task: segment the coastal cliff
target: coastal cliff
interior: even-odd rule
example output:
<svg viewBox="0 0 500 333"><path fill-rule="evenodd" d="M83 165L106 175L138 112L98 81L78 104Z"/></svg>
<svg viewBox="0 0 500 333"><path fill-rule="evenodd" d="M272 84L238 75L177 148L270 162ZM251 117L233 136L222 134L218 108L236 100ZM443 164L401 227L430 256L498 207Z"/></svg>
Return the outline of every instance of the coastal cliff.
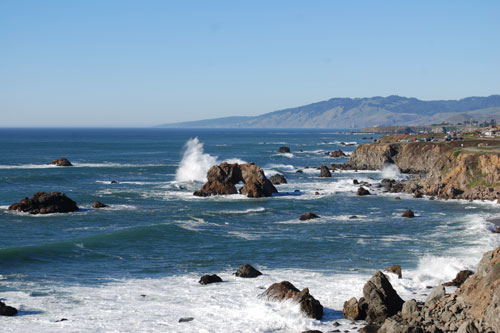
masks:
<svg viewBox="0 0 500 333"><path fill-rule="evenodd" d="M418 192L425 195L436 196L442 198L448 198L492 200L500 199L500 150L491 146L485 147L482 142L472 141L456 141L454 142L426 142L404 143L372 143L359 146L353 153L349 161L341 167L350 169L371 170L381 169L385 166L392 164L396 165L402 173L419 174L400 184L399 188L401 192L414 193Z"/></svg>

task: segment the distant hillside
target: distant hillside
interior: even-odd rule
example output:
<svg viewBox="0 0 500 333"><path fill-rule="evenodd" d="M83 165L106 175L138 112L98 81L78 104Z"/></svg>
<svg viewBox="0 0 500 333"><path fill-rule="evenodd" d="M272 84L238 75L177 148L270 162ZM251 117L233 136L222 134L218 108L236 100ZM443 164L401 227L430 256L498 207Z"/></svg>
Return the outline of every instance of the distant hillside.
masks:
<svg viewBox="0 0 500 333"><path fill-rule="evenodd" d="M488 97L471 97L459 100L422 101L415 98L409 98L397 96L362 98L336 98L303 106L276 111L253 117L229 117L162 125L160 127L197 128L221 127L230 128L351 128L355 129L360 128L378 126L409 125L426 125L432 123L438 123L442 121L487 120L494 118L500 121L500 95L493 95Z"/></svg>

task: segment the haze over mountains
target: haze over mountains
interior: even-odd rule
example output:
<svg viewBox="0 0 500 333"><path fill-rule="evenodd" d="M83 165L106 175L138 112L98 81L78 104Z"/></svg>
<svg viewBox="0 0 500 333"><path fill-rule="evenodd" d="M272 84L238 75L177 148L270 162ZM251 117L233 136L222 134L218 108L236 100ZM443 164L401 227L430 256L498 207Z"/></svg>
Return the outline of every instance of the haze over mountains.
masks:
<svg viewBox="0 0 500 333"><path fill-rule="evenodd" d="M466 120L476 120L481 121L493 119L500 121L500 95L493 95L486 97L470 97L459 100L422 101L415 98L408 98L393 95L386 97L356 98L337 98L302 106L271 112L257 116L243 117L228 117L161 125L161 127L178 128L313 128L336 128L340 129L351 128L360 128L376 126L409 125L427 125L436 123L447 122L457 123Z"/></svg>

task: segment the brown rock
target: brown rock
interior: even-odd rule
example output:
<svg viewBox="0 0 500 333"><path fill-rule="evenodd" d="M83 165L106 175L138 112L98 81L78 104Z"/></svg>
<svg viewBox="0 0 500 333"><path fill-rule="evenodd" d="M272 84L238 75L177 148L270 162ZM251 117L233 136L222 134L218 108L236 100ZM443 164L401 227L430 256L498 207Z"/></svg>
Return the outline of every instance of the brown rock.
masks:
<svg viewBox="0 0 500 333"><path fill-rule="evenodd" d="M278 174L271 176L269 179L273 185L287 184L287 181L283 174Z"/></svg>
<svg viewBox="0 0 500 333"><path fill-rule="evenodd" d="M445 286L454 286L459 287L466 281L468 277L474 274L474 272L469 270L463 270L459 272L458 272L455 278L451 281L443 284Z"/></svg>
<svg viewBox="0 0 500 333"><path fill-rule="evenodd" d="M413 211L409 209L407 210L403 213L402 217L411 218L413 218L415 216Z"/></svg>
<svg viewBox="0 0 500 333"><path fill-rule="evenodd" d="M288 281L281 281L283 282L273 284L262 294L259 296L267 299L271 301L281 301L289 299L296 301L300 304L301 311L305 313L309 317L316 319L321 319L323 315L323 306L309 293L309 289L306 288L300 291Z"/></svg>
<svg viewBox="0 0 500 333"><path fill-rule="evenodd" d="M400 200L402 199L398 196L394 198L396 199L394 200Z"/></svg>
<svg viewBox="0 0 500 333"><path fill-rule="evenodd" d="M26 198L17 203L12 204L9 208L9 210L13 210L35 214L64 213L72 212L78 210L77 204L63 193L57 192L52 192L48 193L44 192L38 192L30 198Z"/></svg>
<svg viewBox="0 0 500 333"><path fill-rule="evenodd" d="M363 196L372 194L368 191L368 190L363 187L359 187L356 194L358 196Z"/></svg>
<svg viewBox="0 0 500 333"><path fill-rule="evenodd" d="M98 201L94 201L93 205L92 206L92 207L97 209L98 208L102 208L107 207L109 206Z"/></svg>
<svg viewBox="0 0 500 333"><path fill-rule="evenodd" d="M61 166L73 166L71 162L65 158L62 158L54 160L53 161L48 164L54 165Z"/></svg>
<svg viewBox="0 0 500 333"><path fill-rule="evenodd" d="M400 265L392 265L388 267L385 269L388 273L389 272L393 273L399 276L398 277L400 280L402 277L402 269Z"/></svg>
<svg viewBox="0 0 500 333"><path fill-rule="evenodd" d="M254 278L259 276L263 274L250 265L249 264L245 264L241 266L240 266L236 272L233 274L236 275L237 277L248 278Z"/></svg>
<svg viewBox="0 0 500 333"><path fill-rule="evenodd" d="M219 276L215 275L217 274L210 275L207 274L207 275L202 276L199 281L200 284L204 285L214 283L224 282L223 281Z"/></svg>
<svg viewBox="0 0 500 333"><path fill-rule="evenodd" d="M366 318L366 314L365 309L360 306L360 303L363 304L361 298L359 303L356 298L353 297L348 301L345 302L343 306L343 310L342 314L344 318L352 320L363 320ZM365 300L362 297L363 301Z"/></svg>
<svg viewBox="0 0 500 333"><path fill-rule="evenodd" d="M311 212L307 212L303 214L302 214L299 219L300 220L302 221L307 220L319 218L320 216L317 215Z"/></svg>
<svg viewBox="0 0 500 333"><path fill-rule="evenodd" d="M346 155L343 151L339 149L339 150L334 151L330 152L330 156L334 158L336 158L345 157Z"/></svg>
<svg viewBox="0 0 500 333"><path fill-rule="evenodd" d="M372 277L363 287L363 293L367 306L366 315L367 313L367 321L370 323L382 324L386 318L394 315L402 309L403 301L396 292L385 275L381 271L377 271Z"/></svg>
<svg viewBox="0 0 500 333"><path fill-rule="evenodd" d="M320 177L331 177L331 174L327 166L323 165L321 167L320 173Z"/></svg>

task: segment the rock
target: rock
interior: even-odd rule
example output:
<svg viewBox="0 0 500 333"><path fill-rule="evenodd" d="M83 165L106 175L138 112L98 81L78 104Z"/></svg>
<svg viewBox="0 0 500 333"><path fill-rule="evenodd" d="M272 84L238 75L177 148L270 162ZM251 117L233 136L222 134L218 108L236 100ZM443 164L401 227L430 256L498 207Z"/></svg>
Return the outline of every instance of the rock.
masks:
<svg viewBox="0 0 500 333"><path fill-rule="evenodd" d="M306 288L300 291L288 281L281 281L283 282L273 284L262 294L259 296L267 299L271 301L281 301L290 299L295 301L300 304L301 311L309 317L316 319L321 319L323 315L323 306L309 293L309 289Z"/></svg>
<svg viewBox="0 0 500 333"><path fill-rule="evenodd" d="M278 151L280 153L290 153L290 148L286 146L283 146L279 148Z"/></svg>
<svg viewBox="0 0 500 333"><path fill-rule="evenodd" d="M194 192L194 196L202 196L221 195L234 194L238 193L235 185L242 181L245 185L240 189L240 193L252 198L269 197L278 192L272 183L266 178L262 169L256 165L251 163L241 164L231 164L224 162L219 165L212 166L207 173L207 181L200 190Z"/></svg>
<svg viewBox="0 0 500 333"><path fill-rule="evenodd" d="M468 277L474 274L474 272L469 270L463 270L459 272L458 272L455 278L451 281L443 284L445 286L454 286L459 287L465 282Z"/></svg>
<svg viewBox="0 0 500 333"><path fill-rule="evenodd" d="M9 208L9 210L13 210L25 212L32 214L66 213L76 211L79 209L76 203L65 195L64 193L56 192L52 192L48 193L44 192L38 192L30 198L26 198L17 203L12 204Z"/></svg>
<svg viewBox="0 0 500 333"><path fill-rule="evenodd" d="M417 191L416 193L415 191L413 198L422 198L423 196L423 194L422 193Z"/></svg>
<svg viewBox="0 0 500 333"><path fill-rule="evenodd" d="M439 285L433 289L427 298L426 297L425 305L428 306L434 302L435 302L445 296L445 289L443 285Z"/></svg>
<svg viewBox="0 0 500 333"><path fill-rule="evenodd" d="M368 190L363 187L359 187L356 194L358 196L363 196L372 194L368 191Z"/></svg>
<svg viewBox="0 0 500 333"><path fill-rule="evenodd" d="M109 206L98 201L94 201L93 205L91 206L94 208L102 208L107 207Z"/></svg>
<svg viewBox="0 0 500 333"><path fill-rule="evenodd" d="M330 151L330 156L334 158L336 158L345 157L346 155L343 151L339 149L340 150L338 150L331 152Z"/></svg>
<svg viewBox="0 0 500 333"><path fill-rule="evenodd" d="M241 266L240 266L236 272L233 274L236 275L237 277L248 278L254 278L259 276L263 274L250 265L249 264L245 264Z"/></svg>
<svg viewBox="0 0 500 333"><path fill-rule="evenodd" d="M9 306L4 303L0 301L0 316L15 316L18 312L18 310L16 308Z"/></svg>
<svg viewBox="0 0 500 333"><path fill-rule="evenodd" d="M303 170L300 170L300 169L295 172L297 173L303 173Z"/></svg>
<svg viewBox="0 0 500 333"><path fill-rule="evenodd" d="M331 174L328 168L326 167L328 166L323 165L321 166L320 177L331 177Z"/></svg>
<svg viewBox="0 0 500 333"><path fill-rule="evenodd" d="M381 271L377 271L363 287L363 293L367 306L366 315L367 313L367 321L371 323L382 324L386 318L394 315L402 309L403 301L396 292L385 275Z"/></svg>
<svg viewBox="0 0 500 333"><path fill-rule="evenodd" d="M271 176L269 179L273 185L287 184L287 181L283 174L278 174Z"/></svg>
<svg viewBox="0 0 500 333"><path fill-rule="evenodd" d="M405 302L404 302L402 307L401 314L403 317L408 316L406 317L411 316L418 311L417 303L416 300L413 299Z"/></svg>
<svg viewBox="0 0 500 333"><path fill-rule="evenodd" d="M299 220L303 221L313 219L319 218L321 217L311 212L306 212L300 216Z"/></svg>
<svg viewBox="0 0 500 333"><path fill-rule="evenodd" d="M354 185L359 185L359 181L356 179L354 179L353 182Z"/></svg>
<svg viewBox="0 0 500 333"><path fill-rule="evenodd" d="M195 319L192 317L183 317L185 318L180 318L178 322L181 323L193 321Z"/></svg>
<svg viewBox="0 0 500 333"><path fill-rule="evenodd" d="M359 303L357 299L353 297L348 301L345 302L343 306L343 310L342 314L344 318L352 320L364 320L366 317L366 313L365 309L359 304L363 305L364 303L364 298L360 299Z"/></svg>
<svg viewBox="0 0 500 333"><path fill-rule="evenodd" d="M405 211L402 215L402 217L411 218L413 218L415 216L413 211L409 209Z"/></svg>
<svg viewBox="0 0 500 333"><path fill-rule="evenodd" d="M402 270L400 265L391 265L385 269L385 271L393 273L399 276L398 277L400 280L402 277Z"/></svg>
<svg viewBox="0 0 500 333"><path fill-rule="evenodd" d="M113 184L117 184L119 183L115 180L113 180L109 183Z"/></svg>
<svg viewBox="0 0 500 333"><path fill-rule="evenodd" d="M223 281L219 276L215 275L217 274L210 275L207 274L207 275L202 276L199 281L200 284L204 285L214 283L224 282Z"/></svg>
<svg viewBox="0 0 500 333"><path fill-rule="evenodd" d="M492 231L494 233L500 233L500 227L497 228Z"/></svg>
<svg viewBox="0 0 500 333"><path fill-rule="evenodd" d="M402 199L398 196L394 198L396 199L394 200L400 200Z"/></svg>
<svg viewBox="0 0 500 333"><path fill-rule="evenodd" d="M71 162L65 158L61 158L59 159L53 160L53 161L48 164L59 166L73 166Z"/></svg>
<svg viewBox="0 0 500 333"><path fill-rule="evenodd" d="M370 324L368 324L359 330L360 333L377 333L380 328L381 327L372 323Z"/></svg>

